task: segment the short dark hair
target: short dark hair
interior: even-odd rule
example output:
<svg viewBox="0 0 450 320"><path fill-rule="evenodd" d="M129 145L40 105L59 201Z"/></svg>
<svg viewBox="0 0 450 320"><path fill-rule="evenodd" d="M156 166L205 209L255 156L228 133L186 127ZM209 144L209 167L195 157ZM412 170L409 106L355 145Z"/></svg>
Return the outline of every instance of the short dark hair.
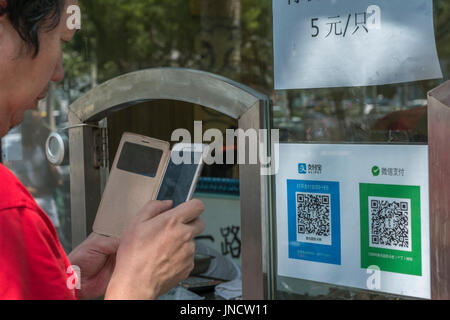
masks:
<svg viewBox="0 0 450 320"><path fill-rule="evenodd" d="M0 16L7 15L8 18L12 25L32 52L34 58L39 53L40 45L39 33L41 29L52 30L59 24L65 0L6 0L6 7L0 7Z"/></svg>

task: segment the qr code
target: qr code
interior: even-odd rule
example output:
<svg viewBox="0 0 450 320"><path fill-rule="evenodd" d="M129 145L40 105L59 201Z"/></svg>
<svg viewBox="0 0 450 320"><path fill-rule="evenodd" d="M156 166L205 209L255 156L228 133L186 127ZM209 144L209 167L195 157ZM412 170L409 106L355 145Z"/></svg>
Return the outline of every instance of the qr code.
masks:
<svg viewBox="0 0 450 320"><path fill-rule="evenodd" d="M332 245L331 222L331 194L322 194L297 192L296 195L297 219L297 241L302 242L319 244L324 245Z"/></svg>
<svg viewBox="0 0 450 320"><path fill-rule="evenodd" d="M369 197L369 228L370 246L372 247L405 251L411 251L411 199L405 199L386 198L376 197Z"/></svg>

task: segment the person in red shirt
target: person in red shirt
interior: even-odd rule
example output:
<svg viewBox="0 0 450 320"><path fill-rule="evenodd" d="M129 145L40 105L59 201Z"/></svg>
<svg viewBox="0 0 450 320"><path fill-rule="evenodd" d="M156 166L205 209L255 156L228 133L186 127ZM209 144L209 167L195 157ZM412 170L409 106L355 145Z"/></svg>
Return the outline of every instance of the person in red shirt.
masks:
<svg viewBox="0 0 450 320"><path fill-rule="evenodd" d="M67 257L58 239L55 229L47 215L41 210L27 190L7 168L0 164L0 299L88 299L103 296L107 299L154 299L165 293L189 275L194 265L194 237L201 233L205 226L204 221L199 217L205 208L199 200L193 200L172 209L172 201L150 201L137 215L121 239L104 237L93 233ZM61 42L70 42L76 30L69 29L67 7L78 4L76 0L0 0L0 138L22 121L25 111L36 109L38 102L46 96L49 81L60 82L64 76L62 61Z"/></svg>

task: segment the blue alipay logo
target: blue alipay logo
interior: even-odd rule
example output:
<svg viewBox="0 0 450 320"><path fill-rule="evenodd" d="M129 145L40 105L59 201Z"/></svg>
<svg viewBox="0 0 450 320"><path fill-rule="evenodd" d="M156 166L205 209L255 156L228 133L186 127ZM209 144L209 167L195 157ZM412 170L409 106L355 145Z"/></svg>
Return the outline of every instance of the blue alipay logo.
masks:
<svg viewBox="0 0 450 320"><path fill-rule="evenodd" d="M298 166L298 170L299 174L307 174L307 164L305 163L300 163Z"/></svg>

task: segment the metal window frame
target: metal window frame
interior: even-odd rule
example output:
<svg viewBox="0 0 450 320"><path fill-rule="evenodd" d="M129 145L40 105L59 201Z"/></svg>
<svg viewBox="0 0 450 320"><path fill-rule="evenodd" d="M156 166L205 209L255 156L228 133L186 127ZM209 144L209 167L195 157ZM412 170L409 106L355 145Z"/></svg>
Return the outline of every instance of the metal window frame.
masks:
<svg viewBox="0 0 450 320"><path fill-rule="evenodd" d="M430 253L431 287L431 296L433 300L443 300L450 299L450 271L449 267L450 259L449 250L450 236L448 229L450 218L450 186L448 182L450 175L450 95L450 80L435 88L428 93L428 134L429 156L429 181L430 189L429 193L430 199Z"/></svg>
<svg viewBox="0 0 450 320"><path fill-rule="evenodd" d="M113 79L95 88L69 106L69 121L71 129L69 133L70 153L70 170L72 237L72 243L74 248L82 242L91 232L105 182L105 170L95 165L95 150L99 129L94 126L103 126L106 117L116 111L124 109L145 101L158 100L174 100L192 103L220 112L238 120L240 129L269 129L270 98L248 87L217 75L196 70L175 68L157 68L130 73ZM242 267L243 299L268 299L271 289L271 275L270 233L270 198L271 178L260 175L260 164L254 165L240 165L240 198L246 200L241 202ZM82 126L89 123L93 126Z"/></svg>

